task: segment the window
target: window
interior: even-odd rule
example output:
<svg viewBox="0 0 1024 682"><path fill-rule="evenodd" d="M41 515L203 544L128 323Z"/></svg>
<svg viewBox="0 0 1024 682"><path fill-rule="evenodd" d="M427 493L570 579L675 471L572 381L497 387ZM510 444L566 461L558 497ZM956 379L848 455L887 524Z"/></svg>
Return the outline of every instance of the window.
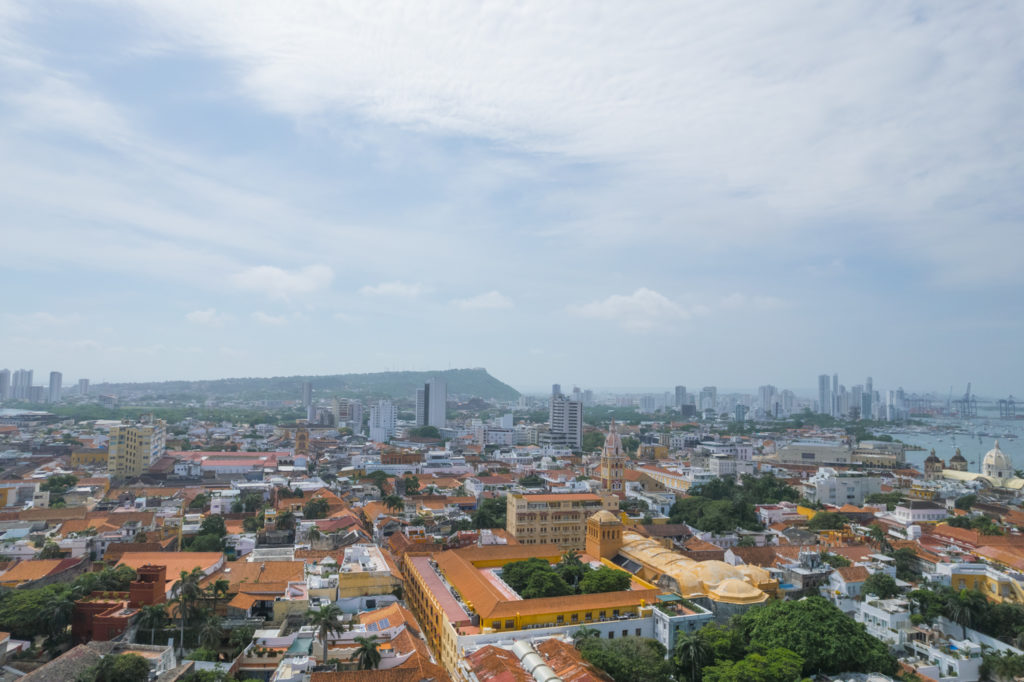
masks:
<svg viewBox="0 0 1024 682"><path fill-rule="evenodd" d="M618 617L619 615L619 611L620 610L617 609L613 610L612 615L614 617Z"/></svg>
<svg viewBox="0 0 1024 682"><path fill-rule="evenodd" d="M571 623L575 623L579 622L579 618L578 614L573 613L571 617Z"/></svg>
<svg viewBox="0 0 1024 682"><path fill-rule="evenodd" d="M606 616L606 611L600 611L599 613L599 617L601 618L605 618Z"/></svg>
<svg viewBox="0 0 1024 682"><path fill-rule="evenodd" d="M591 612L587 612L585 615L585 621L589 622L593 620L593 616Z"/></svg>
<svg viewBox="0 0 1024 682"><path fill-rule="evenodd" d="M635 636L640 637L641 635L641 628L636 628L635 632Z"/></svg>
<svg viewBox="0 0 1024 682"><path fill-rule="evenodd" d="M627 637L628 635L628 631L627 629L623 629L622 632L622 637Z"/></svg>
<svg viewBox="0 0 1024 682"><path fill-rule="evenodd" d="M501 625L500 621L492 621L491 625L492 629L501 629Z"/></svg>
<svg viewBox="0 0 1024 682"><path fill-rule="evenodd" d="M609 631L608 634L608 639L614 639L614 633L613 631Z"/></svg>
<svg viewBox="0 0 1024 682"><path fill-rule="evenodd" d="M564 615L558 615L556 618L556 623L561 624L565 623L564 622Z"/></svg>
<svg viewBox="0 0 1024 682"><path fill-rule="evenodd" d="M505 629L513 629L514 627L514 620L506 620L505 623Z"/></svg>

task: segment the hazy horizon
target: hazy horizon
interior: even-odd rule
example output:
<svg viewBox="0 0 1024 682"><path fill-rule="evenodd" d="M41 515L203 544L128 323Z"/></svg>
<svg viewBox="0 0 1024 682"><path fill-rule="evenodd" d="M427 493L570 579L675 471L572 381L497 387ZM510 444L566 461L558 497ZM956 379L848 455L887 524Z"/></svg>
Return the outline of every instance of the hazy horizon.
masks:
<svg viewBox="0 0 1024 682"><path fill-rule="evenodd" d="M675 4L348 2L343 5L183 0L0 3L0 162L6 270L0 367L64 372L65 382L350 373L409 367L483 367L513 387L598 386L814 386L816 375L837 373L847 387L873 377L876 388L962 393L968 381L979 396L1024 395L1023 331L1024 99L1024 9L1017 3Z"/></svg>

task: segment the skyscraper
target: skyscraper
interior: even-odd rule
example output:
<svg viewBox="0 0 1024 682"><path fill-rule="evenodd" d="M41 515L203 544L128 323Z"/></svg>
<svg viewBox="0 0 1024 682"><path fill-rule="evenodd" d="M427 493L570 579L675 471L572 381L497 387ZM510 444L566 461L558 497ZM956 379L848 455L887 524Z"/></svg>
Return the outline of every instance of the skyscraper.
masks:
<svg viewBox="0 0 1024 682"><path fill-rule="evenodd" d="M581 448L582 442L583 410L583 404L561 394L552 392L549 414L549 431L546 435L546 442L552 445L564 445L577 450Z"/></svg>
<svg viewBox="0 0 1024 682"><path fill-rule="evenodd" d="M385 443L395 435L397 419L397 409L390 400L381 400L370 407L369 426L369 440L376 442Z"/></svg>
<svg viewBox="0 0 1024 682"><path fill-rule="evenodd" d="M701 410L705 410L709 409L717 411L717 387L713 386L706 386L701 389L699 401L699 407Z"/></svg>
<svg viewBox="0 0 1024 682"><path fill-rule="evenodd" d="M818 376L818 411L822 414L831 414L832 410L832 396L830 378L826 373Z"/></svg>
<svg viewBox="0 0 1024 682"><path fill-rule="evenodd" d="M865 383L864 403L862 407L862 418L867 419L873 419L874 413L874 401L873 378L868 376Z"/></svg>
<svg viewBox="0 0 1024 682"><path fill-rule="evenodd" d="M30 400L30 396L33 379L33 371L21 369L14 372L12 376L11 397L16 400Z"/></svg>
<svg viewBox="0 0 1024 682"><path fill-rule="evenodd" d="M0 400L6 400L10 398L11 386L11 374L9 369L0 370Z"/></svg>
<svg viewBox="0 0 1024 682"><path fill-rule="evenodd" d="M840 388L838 374L833 374L832 379L832 396L831 394L832 404L831 411L828 413L837 418L841 413L840 402Z"/></svg>
<svg viewBox="0 0 1024 682"><path fill-rule="evenodd" d="M78 390L79 396L87 396L89 391L89 379L82 378L78 382Z"/></svg>
<svg viewBox="0 0 1024 682"><path fill-rule="evenodd" d="M675 399L674 404L677 409L682 407L686 402L686 387L683 385L677 385L675 388Z"/></svg>
<svg viewBox="0 0 1024 682"><path fill-rule="evenodd" d="M61 401L62 385L62 372L51 371L49 377L49 384L47 402L52 403L57 403Z"/></svg>
<svg viewBox="0 0 1024 682"><path fill-rule="evenodd" d="M416 402L416 422L418 426L433 426L439 429L446 428L447 424L446 416L447 404L447 389L445 381L433 378L426 383L422 389L417 389Z"/></svg>

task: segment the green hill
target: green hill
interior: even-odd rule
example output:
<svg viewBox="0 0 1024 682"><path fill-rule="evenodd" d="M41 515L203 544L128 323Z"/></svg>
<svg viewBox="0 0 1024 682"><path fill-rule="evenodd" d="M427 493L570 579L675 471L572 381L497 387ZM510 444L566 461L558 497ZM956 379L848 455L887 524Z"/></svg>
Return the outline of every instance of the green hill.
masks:
<svg viewBox="0 0 1024 682"><path fill-rule="evenodd" d="M492 376L482 368L413 372L409 371L317 376L300 376L261 378L233 378L212 380L94 384L94 392L141 397L174 399L191 398L197 399L233 397L244 400L293 400L301 398L301 382L311 381L315 397L333 396L371 398L414 398L416 390L430 379L435 378L446 380L449 396L460 396L509 401L517 399L520 392Z"/></svg>

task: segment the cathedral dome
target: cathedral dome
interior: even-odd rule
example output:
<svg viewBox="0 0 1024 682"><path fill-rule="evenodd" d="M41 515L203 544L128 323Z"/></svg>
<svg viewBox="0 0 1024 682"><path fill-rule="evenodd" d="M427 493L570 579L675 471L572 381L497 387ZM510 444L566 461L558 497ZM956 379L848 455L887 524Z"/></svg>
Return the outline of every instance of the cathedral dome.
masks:
<svg viewBox="0 0 1024 682"><path fill-rule="evenodd" d="M593 515L590 519L596 520L601 525L606 525L621 524L620 519L607 510L601 510Z"/></svg>
<svg viewBox="0 0 1024 682"><path fill-rule="evenodd" d="M968 460L966 460L961 453L960 448L956 448L955 454L950 461L953 462L961 463L961 462L966 464Z"/></svg>
<svg viewBox="0 0 1024 682"><path fill-rule="evenodd" d="M999 442L996 440L993 449L987 452L984 458L982 467L984 475L997 478L1011 478L1013 475L1013 469L1008 456L999 449Z"/></svg>
<svg viewBox="0 0 1024 682"><path fill-rule="evenodd" d="M925 459L925 463L938 463L942 461L937 457L934 449L932 449L929 456Z"/></svg>

